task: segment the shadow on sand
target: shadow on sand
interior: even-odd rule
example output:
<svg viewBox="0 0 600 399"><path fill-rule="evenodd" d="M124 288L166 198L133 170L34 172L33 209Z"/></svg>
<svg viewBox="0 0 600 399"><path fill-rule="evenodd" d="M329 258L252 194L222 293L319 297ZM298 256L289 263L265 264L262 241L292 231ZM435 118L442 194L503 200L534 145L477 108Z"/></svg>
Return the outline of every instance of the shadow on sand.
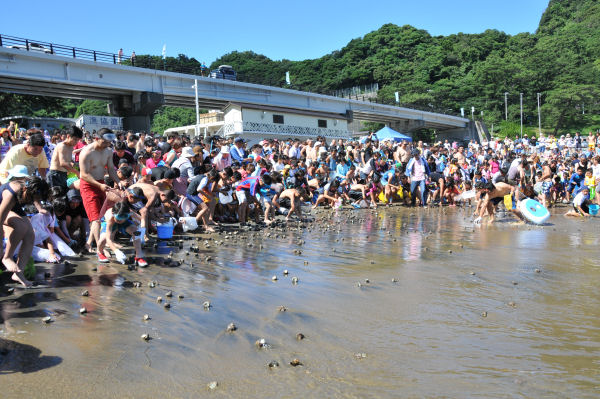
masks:
<svg viewBox="0 0 600 399"><path fill-rule="evenodd" d="M0 339L0 375L10 374L19 372L24 373L31 373L55 366L62 362L62 358L55 356L41 356L41 351L33 346L1 338Z"/></svg>

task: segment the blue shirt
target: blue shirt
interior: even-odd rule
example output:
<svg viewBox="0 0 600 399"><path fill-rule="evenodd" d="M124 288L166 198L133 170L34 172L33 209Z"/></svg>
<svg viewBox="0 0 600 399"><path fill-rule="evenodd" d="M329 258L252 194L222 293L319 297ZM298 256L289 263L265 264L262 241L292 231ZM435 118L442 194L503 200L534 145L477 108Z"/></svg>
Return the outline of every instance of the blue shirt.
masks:
<svg viewBox="0 0 600 399"><path fill-rule="evenodd" d="M233 144L230 148L230 155L233 160L241 163L246 158L244 149L242 148L238 148L234 145Z"/></svg>

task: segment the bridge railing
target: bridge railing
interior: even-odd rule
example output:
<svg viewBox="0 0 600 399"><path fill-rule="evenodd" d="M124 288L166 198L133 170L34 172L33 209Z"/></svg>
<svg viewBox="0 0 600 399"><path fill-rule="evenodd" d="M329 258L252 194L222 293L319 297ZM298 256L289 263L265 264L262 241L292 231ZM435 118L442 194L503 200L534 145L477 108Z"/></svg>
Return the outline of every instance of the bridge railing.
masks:
<svg viewBox="0 0 600 399"><path fill-rule="evenodd" d="M191 57L187 65L182 65L179 60L168 57L164 59L160 57L144 55L136 56L129 56L51 43L43 41L33 40L0 34L0 47L5 47L40 53L53 54L78 59L139 67L142 68L204 76L208 74L209 69ZM237 71L237 80L242 82L260 84L334 96L340 96L340 92L325 90L313 90L293 84L288 86L284 76L274 76L257 78ZM444 109L433 105L425 106L418 104L410 104L396 103L393 98L387 99L356 92L349 98L368 102L396 106L449 115L458 116L457 112L452 109Z"/></svg>

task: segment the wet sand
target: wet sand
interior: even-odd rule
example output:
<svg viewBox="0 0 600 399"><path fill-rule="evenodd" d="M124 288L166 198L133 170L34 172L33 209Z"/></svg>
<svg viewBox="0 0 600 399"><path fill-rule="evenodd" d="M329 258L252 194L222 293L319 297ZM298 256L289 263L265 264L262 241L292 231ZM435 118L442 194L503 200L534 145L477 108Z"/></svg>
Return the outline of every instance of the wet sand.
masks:
<svg viewBox="0 0 600 399"><path fill-rule="evenodd" d="M155 266L131 271L120 265L98 266L94 259L37 268L50 287L0 293L0 379L3 398L121 397L126 398L269 397L379 397L591 398L600 396L600 273L598 219L586 221L565 219L560 208L547 226L517 225L503 218L496 225L474 228L466 210L455 208L417 210L395 208L315 214L317 221L301 231L268 229L256 232L203 236L202 241L184 241L184 249L174 248L173 260L185 259L179 267ZM199 245L201 253L186 255L189 245ZM254 342L263 337L268 346L258 349ZM231 321L238 327L233 333L225 330ZM212 380L219 383L213 391L206 387ZM296 367L289 365L295 357L303 364ZM155 261L167 255L150 252ZM51 316L54 322L43 324L44 316ZM270 361L277 361L280 367L268 368ZM210 301L212 308L204 309L203 302ZM78 313L83 305L88 313ZM148 342L140 337L149 333Z"/></svg>

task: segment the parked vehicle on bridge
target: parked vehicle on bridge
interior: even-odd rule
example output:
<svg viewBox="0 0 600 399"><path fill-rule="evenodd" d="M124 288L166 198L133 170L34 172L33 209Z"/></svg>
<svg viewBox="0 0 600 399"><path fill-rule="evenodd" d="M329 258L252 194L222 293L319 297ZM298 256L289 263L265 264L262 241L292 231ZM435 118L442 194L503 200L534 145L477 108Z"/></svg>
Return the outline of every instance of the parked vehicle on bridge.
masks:
<svg viewBox="0 0 600 399"><path fill-rule="evenodd" d="M233 68L229 65L220 65L218 68L211 71L209 76L212 78L232 80L235 81L237 80L237 74Z"/></svg>
<svg viewBox="0 0 600 399"><path fill-rule="evenodd" d="M29 42L28 45L23 44L21 45L11 45L6 47L10 48L24 50L34 51L41 52L48 54L49 54L53 53L51 49L42 45L38 43L33 42Z"/></svg>

